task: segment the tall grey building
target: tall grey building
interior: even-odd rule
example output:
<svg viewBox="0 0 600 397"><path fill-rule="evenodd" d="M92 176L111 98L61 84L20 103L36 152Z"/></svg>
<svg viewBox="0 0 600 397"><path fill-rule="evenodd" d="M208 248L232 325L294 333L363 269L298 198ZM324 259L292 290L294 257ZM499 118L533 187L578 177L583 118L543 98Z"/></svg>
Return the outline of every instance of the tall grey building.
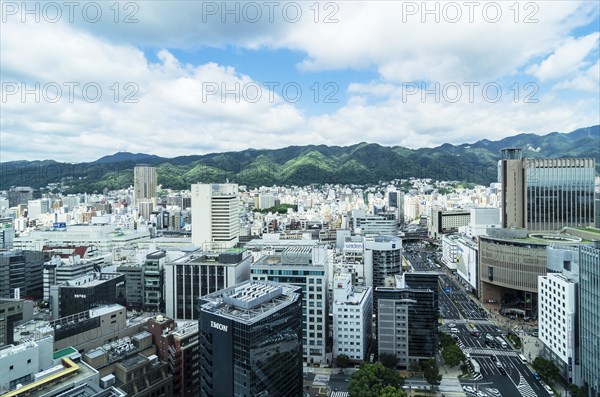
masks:
<svg viewBox="0 0 600 397"><path fill-rule="evenodd" d="M502 158L499 162L499 180L502 190L501 204L502 208L502 228L515 227L535 231L558 230L564 227L586 227L594 224L595 220L594 186L595 170L595 158L557 158L551 159L523 158L521 149L508 148L502 150Z"/></svg>
<svg viewBox="0 0 600 397"><path fill-rule="evenodd" d="M594 246L581 246L579 252L580 290L579 302L580 320L581 372L582 380L589 390L589 396L594 397L600 396L600 344L600 241L595 241Z"/></svg>
<svg viewBox="0 0 600 397"><path fill-rule="evenodd" d="M18 250L0 251L0 298L16 298L28 296L40 298L43 293L43 275L44 253L36 251Z"/></svg>
<svg viewBox="0 0 600 397"><path fill-rule="evenodd" d="M154 197L156 197L157 180L155 167L147 165L136 165L134 169L134 205L136 205L140 202L150 200Z"/></svg>
<svg viewBox="0 0 600 397"><path fill-rule="evenodd" d="M402 240L394 236L376 236L374 237L365 238L364 243L364 279L366 285L376 287L385 285L385 281L387 277L393 277L402 273Z"/></svg>
<svg viewBox="0 0 600 397"><path fill-rule="evenodd" d="M374 295L373 312L376 318L377 329L376 333L377 337L378 354L386 353L395 355L398 359L397 365L404 368L408 368L410 364L434 356L438 350L437 321L438 306L437 302L438 290L438 275L434 273L416 272L395 277L395 285L391 287L376 287Z"/></svg>

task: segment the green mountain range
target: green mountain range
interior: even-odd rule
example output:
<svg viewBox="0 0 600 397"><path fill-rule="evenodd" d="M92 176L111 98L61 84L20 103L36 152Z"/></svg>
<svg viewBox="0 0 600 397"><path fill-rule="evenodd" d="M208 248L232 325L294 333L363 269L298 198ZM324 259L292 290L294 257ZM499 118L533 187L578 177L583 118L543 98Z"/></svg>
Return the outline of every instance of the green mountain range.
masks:
<svg viewBox="0 0 600 397"><path fill-rule="evenodd" d="M43 188L51 184L64 192L89 192L124 188L133 184L133 166L142 163L156 166L159 184L164 188L189 189L191 184L201 182L212 183L229 181L253 187L264 185L306 185L315 183L366 184L412 177L462 181L486 185L497 180L497 162L500 158L500 149L508 147L522 148L525 157L588 157L596 159L596 170L600 175L600 124L566 133L555 132L546 135L520 134L497 141L481 140L472 144L453 145L446 144L433 148L409 149L399 146L389 147L371 143L362 143L345 147L320 145L294 146L272 150L249 149L242 151L167 158L151 155L120 152L89 163L69 164L50 160L40 161L17 161L0 163L0 191L15 186L30 186L34 188Z"/></svg>

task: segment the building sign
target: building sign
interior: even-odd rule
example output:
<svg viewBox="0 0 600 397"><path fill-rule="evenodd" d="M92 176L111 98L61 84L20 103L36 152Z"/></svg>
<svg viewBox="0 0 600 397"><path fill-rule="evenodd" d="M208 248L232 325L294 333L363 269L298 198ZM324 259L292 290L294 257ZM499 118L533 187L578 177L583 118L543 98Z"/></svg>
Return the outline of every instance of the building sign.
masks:
<svg viewBox="0 0 600 397"><path fill-rule="evenodd" d="M53 224L53 230L56 231L65 231L67 230L67 226L65 222L57 222Z"/></svg>
<svg viewBox="0 0 600 397"><path fill-rule="evenodd" d="M227 332L228 328L228 326L218 323L214 321L211 321L211 327L222 331Z"/></svg>

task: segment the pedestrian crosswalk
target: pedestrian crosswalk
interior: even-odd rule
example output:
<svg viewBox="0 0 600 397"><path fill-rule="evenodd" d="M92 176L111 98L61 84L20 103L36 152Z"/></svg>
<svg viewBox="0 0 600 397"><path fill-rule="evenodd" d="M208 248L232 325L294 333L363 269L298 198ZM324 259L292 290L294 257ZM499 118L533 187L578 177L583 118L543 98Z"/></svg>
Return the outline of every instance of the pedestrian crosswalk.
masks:
<svg viewBox="0 0 600 397"><path fill-rule="evenodd" d="M537 395L530 385L525 379L521 373L520 375L519 384L517 387L518 391L520 392L523 397L537 397Z"/></svg>
<svg viewBox="0 0 600 397"><path fill-rule="evenodd" d="M335 391L333 391L330 396L331 397L349 397L349 392Z"/></svg>
<svg viewBox="0 0 600 397"><path fill-rule="evenodd" d="M505 356L514 357L518 357L518 353L514 351L510 350L492 349L475 348L469 347L467 347L462 350L466 353L473 354L473 353L478 354L488 355Z"/></svg>

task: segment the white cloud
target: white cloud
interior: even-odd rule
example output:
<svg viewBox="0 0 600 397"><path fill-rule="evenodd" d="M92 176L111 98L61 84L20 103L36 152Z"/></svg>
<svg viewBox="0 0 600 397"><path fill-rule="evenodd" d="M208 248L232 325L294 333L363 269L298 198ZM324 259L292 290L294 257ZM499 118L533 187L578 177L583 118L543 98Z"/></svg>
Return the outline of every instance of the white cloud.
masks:
<svg viewBox="0 0 600 397"><path fill-rule="evenodd" d="M94 24L22 24L10 21L2 26L1 46L3 83L16 82L30 88L38 81L42 87L48 83L93 82L102 88L102 98L96 103L84 102L80 86L73 101L68 100L64 88L62 100L51 104L44 95L38 102L19 93L2 98L2 134L1 161L50 158L69 161L89 161L119 150L150 153L167 157L253 148L271 148L308 144L348 145L363 141L414 148L449 143L472 142L483 138L496 139L518 132L566 131L597 123L598 95L579 101L563 100L553 92L541 95L537 104L514 103L506 86L502 100L494 104L483 102L480 92L473 104L464 96L456 103L403 91L401 81L479 81L507 76L537 57L556 52L574 26L589 21L590 11L585 3L561 2L551 8L540 2L539 24L516 24L509 19L497 25L481 22L460 25L444 24L401 23L399 3L340 3L337 24L315 24L309 9L299 23L225 24L213 21L202 22L188 7L200 7L194 2L181 2L177 8L166 2L144 2L140 4L139 24L111 26L109 22ZM265 88L254 103L248 100L256 78L230 66L210 62L195 66L185 62L168 49L227 44L250 48L292 48L306 52L306 59L300 66L305 72L351 68L376 68L380 74L376 81L351 83L348 88L349 100L336 111L320 116L308 116L278 94L271 98ZM561 89L584 88L597 94L597 64L556 87ZM239 87L238 97L206 94L213 87ZM157 62L149 61L140 48L155 47ZM123 103L129 93L137 102Z"/></svg>
<svg viewBox="0 0 600 397"><path fill-rule="evenodd" d="M596 62L594 65L583 71L571 79L559 83L554 86L553 89L558 90L566 90L571 89L593 93L598 93L600 85L600 62Z"/></svg>
<svg viewBox="0 0 600 397"><path fill-rule="evenodd" d="M546 81L562 77L576 73L582 68L589 65L585 60L590 52L598 49L598 42L600 38L600 33L596 32L579 38L569 38L548 57L538 65L534 65L529 69L529 73L535 76L541 81Z"/></svg>

